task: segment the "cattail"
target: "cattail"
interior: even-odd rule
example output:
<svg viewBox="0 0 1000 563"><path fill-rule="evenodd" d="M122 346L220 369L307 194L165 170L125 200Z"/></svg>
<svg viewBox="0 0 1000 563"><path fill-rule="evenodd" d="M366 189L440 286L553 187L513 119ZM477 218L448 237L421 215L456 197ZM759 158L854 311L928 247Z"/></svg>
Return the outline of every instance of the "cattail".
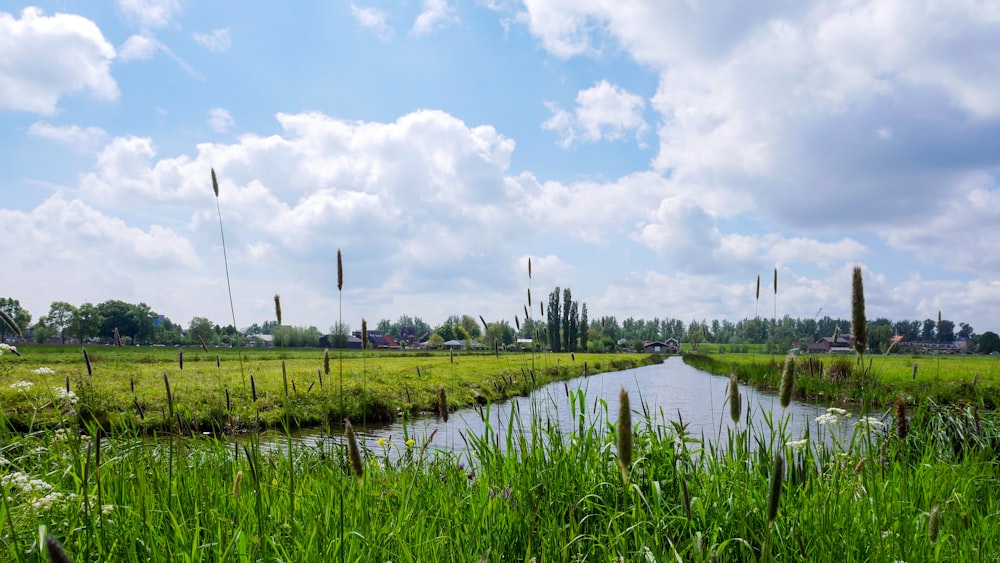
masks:
<svg viewBox="0 0 1000 563"><path fill-rule="evenodd" d="M449 414L446 393L444 387L438 387L438 405L439 417L445 421L443 422L448 422Z"/></svg>
<svg viewBox="0 0 1000 563"><path fill-rule="evenodd" d="M731 419L733 420L734 424L738 424L742 413L741 396L738 385L738 378L735 373L730 375L730 379L728 388L729 394L729 403Z"/></svg>
<svg viewBox="0 0 1000 563"><path fill-rule="evenodd" d="M914 361L912 372L912 379L915 380L917 375L918 369L918 363Z"/></svg>
<svg viewBox="0 0 1000 563"><path fill-rule="evenodd" d="M45 535L45 549L50 563L72 563L72 560L65 551L59 541L51 535Z"/></svg>
<svg viewBox="0 0 1000 563"><path fill-rule="evenodd" d="M865 315L864 288L863 290L862 271L861 266L855 266L853 272L852 295L852 324L851 328L854 341L854 345L855 349L859 355L863 355L865 351L867 338L867 323Z"/></svg>
<svg viewBox="0 0 1000 563"><path fill-rule="evenodd" d="M170 386L168 376L166 372L164 372L163 377L165 385L169 411L171 417L173 417L174 411L173 400Z"/></svg>
<svg viewBox="0 0 1000 563"><path fill-rule="evenodd" d="M895 422L897 435L900 440L904 440L908 434L909 428L909 422L906 416L906 404L903 398L899 397L896 401L895 406Z"/></svg>
<svg viewBox="0 0 1000 563"><path fill-rule="evenodd" d="M122 344L119 331L117 327L116 326L113 330L113 337L114 345L119 348L121 348Z"/></svg>
<svg viewBox="0 0 1000 563"><path fill-rule="evenodd" d="M787 354L784 364L779 390L780 403L783 409L789 406L794 386L795 370L795 357L791 354Z"/></svg>
<svg viewBox="0 0 1000 563"><path fill-rule="evenodd" d="M199 334L198 338L199 344L201 348L202 348L204 352L208 352L207 346L205 342L201 336Z"/></svg>
<svg viewBox="0 0 1000 563"><path fill-rule="evenodd" d="M183 371L183 349L181 348L182 349L178 349L178 356L179 370Z"/></svg>
<svg viewBox="0 0 1000 563"><path fill-rule="evenodd" d="M92 376L92 364L88 353L85 347L82 350L88 376Z"/></svg>
<svg viewBox="0 0 1000 563"><path fill-rule="evenodd" d="M236 475L234 481L232 492L233 499L236 500L238 497L240 483L243 477L243 471L239 470Z"/></svg>
<svg viewBox="0 0 1000 563"><path fill-rule="evenodd" d="M928 525L928 537L931 544L935 543L938 537L940 525L940 513L939 508L936 506L931 509Z"/></svg>
<svg viewBox="0 0 1000 563"><path fill-rule="evenodd" d="M631 411L628 392L622 387L620 394L619 414L617 428L617 439L618 461L622 473L623 481L627 482L632 459L632 434Z"/></svg>
<svg viewBox="0 0 1000 563"><path fill-rule="evenodd" d="M275 294L274 296L275 312L278 326L280 327L282 324L282 317L280 299L280 294Z"/></svg>
<svg viewBox="0 0 1000 563"><path fill-rule="evenodd" d="M784 459L782 455L778 455L775 459L771 471L768 496L768 523L772 522L776 518L780 502L780 496L784 474Z"/></svg>
<svg viewBox="0 0 1000 563"><path fill-rule="evenodd" d="M528 261L528 271L529 279L533 278L532 277L532 268L531 259L529 256Z"/></svg>
<svg viewBox="0 0 1000 563"><path fill-rule="evenodd" d="M219 187L216 174L212 166L211 171L212 184L215 196L217 199L219 196Z"/></svg>
<svg viewBox="0 0 1000 563"><path fill-rule="evenodd" d="M342 291L343 285L343 271L342 254L340 249L338 249L337 254L337 283L338 291Z"/></svg>
<svg viewBox="0 0 1000 563"><path fill-rule="evenodd" d="M364 468L360 451L355 433L349 419L345 419L345 436L348 442L348 451L350 463L355 474L361 481L364 477Z"/></svg>
<svg viewBox="0 0 1000 563"><path fill-rule="evenodd" d="M361 328L362 336L362 348L367 351L369 343L369 338L367 324L367 322L363 317L362 322L362 330Z"/></svg>

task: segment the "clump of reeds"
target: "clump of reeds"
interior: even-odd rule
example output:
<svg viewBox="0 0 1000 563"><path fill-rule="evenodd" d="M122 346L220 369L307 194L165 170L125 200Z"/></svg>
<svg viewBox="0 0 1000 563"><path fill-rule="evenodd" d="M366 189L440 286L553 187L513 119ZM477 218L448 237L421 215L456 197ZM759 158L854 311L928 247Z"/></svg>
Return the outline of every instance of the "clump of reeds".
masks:
<svg viewBox="0 0 1000 563"><path fill-rule="evenodd" d="M780 403L783 409L789 406L794 387L795 371L795 358L793 354L787 354L783 367L779 391Z"/></svg>
<svg viewBox="0 0 1000 563"><path fill-rule="evenodd" d="M901 397L896 399L895 408L895 423L897 436L900 440L904 440L908 434L909 430L909 422L906 415L906 401Z"/></svg>
<svg viewBox="0 0 1000 563"><path fill-rule="evenodd" d="M738 385L738 378L735 373L730 375L728 387L728 398L731 418L735 424L738 424L740 420L742 412L741 396Z"/></svg>
<svg viewBox="0 0 1000 563"><path fill-rule="evenodd" d="M344 422L345 426L345 437L348 443L348 453L349 459L352 469L359 480L363 480L364 476L364 468L360 450L354 429L349 420L345 418Z"/></svg>
<svg viewBox="0 0 1000 563"><path fill-rule="evenodd" d="M446 393L444 387L438 387L438 411L439 417L443 419L444 422L447 422L449 418L449 414Z"/></svg>
<svg viewBox="0 0 1000 563"><path fill-rule="evenodd" d="M867 335L867 323L865 313L865 307L863 283L862 278L862 270L860 266L855 266L853 271L852 294L852 324L851 328L855 349L859 355L863 355L866 349Z"/></svg>
<svg viewBox="0 0 1000 563"><path fill-rule="evenodd" d="M623 482L627 482L632 459L633 448L631 412L629 394L623 387L620 392L619 405L619 413L617 427L617 442L618 462L622 474Z"/></svg>
<svg viewBox="0 0 1000 563"><path fill-rule="evenodd" d="M779 454L775 459L771 469L769 484L768 497L767 514L769 523L773 522L777 515L780 503L780 497L784 473L784 457Z"/></svg>

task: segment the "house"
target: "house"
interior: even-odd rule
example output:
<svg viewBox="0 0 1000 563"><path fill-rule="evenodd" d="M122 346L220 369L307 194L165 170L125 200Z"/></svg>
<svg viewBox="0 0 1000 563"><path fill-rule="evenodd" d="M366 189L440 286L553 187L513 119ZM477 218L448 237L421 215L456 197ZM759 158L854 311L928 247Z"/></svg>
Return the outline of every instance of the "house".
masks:
<svg viewBox="0 0 1000 563"><path fill-rule="evenodd" d="M809 344L807 350L809 354L822 353L850 353L854 351L853 344L853 337L849 334L841 334L836 337L823 337L813 344Z"/></svg>
<svg viewBox="0 0 1000 563"><path fill-rule="evenodd" d="M657 341L646 341L643 348L644 353L653 354L677 354L680 350L680 344L675 338L668 338L665 342Z"/></svg>
<svg viewBox="0 0 1000 563"><path fill-rule="evenodd" d="M466 348L466 341L461 339L457 340L450 340L443 343L442 348L450 350L461 350ZM474 340L470 340L468 348L478 348L481 346L479 342Z"/></svg>
<svg viewBox="0 0 1000 563"><path fill-rule="evenodd" d="M321 336L319 340L319 346L322 348L338 348L338 336L331 334ZM352 349L361 349L362 345L362 339L351 335L346 337L346 344L343 348Z"/></svg>
<svg viewBox="0 0 1000 563"><path fill-rule="evenodd" d="M367 333L369 348L376 349L399 349L400 347L398 343L388 334L378 330L369 330ZM360 340L362 337L362 331L354 331L352 335Z"/></svg>
<svg viewBox="0 0 1000 563"><path fill-rule="evenodd" d="M254 334L246 336L250 347L271 347L273 343L273 336L269 334Z"/></svg>

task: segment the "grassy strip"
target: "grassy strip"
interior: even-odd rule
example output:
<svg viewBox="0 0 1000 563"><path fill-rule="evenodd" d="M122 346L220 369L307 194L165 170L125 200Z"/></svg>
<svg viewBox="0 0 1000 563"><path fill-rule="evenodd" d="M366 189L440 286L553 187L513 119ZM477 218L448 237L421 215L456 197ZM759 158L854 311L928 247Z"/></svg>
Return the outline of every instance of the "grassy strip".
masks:
<svg viewBox="0 0 1000 563"><path fill-rule="evenodd" d="M358 479L342 446L297 449L291 453L261 450L252 439L239 445L220 441L173 440L156 444L126 436L98 443L67 429L20 435L0 426L0 560L39 561L39 527L58 538L76 561L331 561L429 561L526 560L553 561L708 561L713 553L723 560L970 561L1000 552L1000 530L993 521L1000 506L994 460L1000 452L1000 427L995 419L980 419L977 412L922 406L902 431L869 419L845 436L832 430L845 421L833 412L799 436L788 436L784 422L776 413L764 427L733 424L715 445L689 434L681 422L664 419L639 403L629 429L632 456L624 477L615 445L623 443L613 414L592 407L581 392L572 392L573 429L547 424L548 403L534 404L533 423L523 428L514 420L470 438L468 453L424 451L420 440L392 441L364 454L364 479ZM344 516L346 532L340 534L334 521Z"/></svg>
<svg viewBox="0 0 1000 563"><path fill-rule="evenodd" d="M916 404L928 399L940 404L974 404L987 409L996 409L1000 404L1000 361L990 356L919 356L897 355L866 357L864 364L859 364L854 354L843 356L817 355L796 357L795 395L798 399L863 404L879 408L886 407L902 396L909 404ZM784 356L755 356L743 354L684 354L684 361L691 366L719 375L736 374L741 381L769 391L779 389Z"/></svg>
<svg viewBox="0 0 1000 563"><path fill-rule="evenodd" d="M0 363L0 401L8 426L27 432L58 424L65 418L78 420L81 425L94 424L106 431L132 427L144 433L173 431L234 433L254 428L305 427L331 424L339 426L345 416L357 421L389 421L400 415L438 411L438 388L445 388L451 410L527 394L535 387L588 374L625 369L662 361L662 356L627 354L547 354L534 358L524 353L386 353L350 354L330 361L343 364L343 397L338 365L324 375L322 350L216 350L177 349L97 347L88 351L94 375L88 373L79 347L24 347L18 361ZM244 387L239 353L253 383Z"/></svg>

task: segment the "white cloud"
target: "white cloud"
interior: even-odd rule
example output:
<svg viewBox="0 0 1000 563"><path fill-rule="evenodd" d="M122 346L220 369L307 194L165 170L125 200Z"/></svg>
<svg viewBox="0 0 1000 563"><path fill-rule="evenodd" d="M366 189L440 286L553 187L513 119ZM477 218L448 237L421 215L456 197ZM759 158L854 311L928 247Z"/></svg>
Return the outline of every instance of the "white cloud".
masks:
<svg viewBox="0 0 1000 563"><path fill-rule="evenodd" d="M164 27L172 22L174 18L181 10L181 4L179 0L118 0L119 9L126 18L137 23L144 28Z"/></svg>
<svg viewBox="0 0 1000 563"><path fill-rule="evenodd" d="M424 0L421 12L416 19L413 26L412 33L417 36L427 35L437 30L459 22L459 18L455 15L454 10L448 3L448 0Z"/></svg>
<svg viewBox="0 0 1000 563"><path fill-rule="evenodd" d="M46 114L55 113L61 97L85 90L100 99L113 100L118 98L119 90L110 73L110 64L115 56L114 48L104 38L97 26L91 21L79 16L64 14L45 17L39 8L25 8L19 20L9 13L0 12L0 52L5 53L0 59L0 108Z"/></svg>
<svg viewBox="0 0 1000 563"><path fill-rule="evenodd" d="M231 46L231 38L229 28L214 29L211 33L193 33L192 38L199 44L211 51L218 52L228 51Z"/></svg>
<svg viewBox="0 0 1000 563"><path fill-rule="evenodd" d="M226 109L220 108L213 108L209 110L209 124L213 130L219 133L230 133L234 127L236 123L234 119Z"/></svg>
<svg viewBox="0 0 1000 563"><path fill-rule="evenodd" d="M385 39L390 39L394 34L393 29L386 24L387 14L383 11L369 7L359 7L352 3L351 8L352 15L360 26L373 32L380 38Z"/></svg>
<svg viewBox="0 0 1000 563"><path fill-rule="evenodd" d="M543 129L557 131L561 137L560 144L567 148L579 141L588 142L595 142L603 139L613 141L622 139L626 134L633 132L638 140L647 129L647 125L642 116L645 103L643 98L605 80L601 80L592 87L579 91L576 97L576 108L571 114L553 105L548 106L553 113L552 117L542 124Z"/></svg>
<svg viewBox="0 0 1000 563"><path fill-rule="evenodd" d="M106 139L107 134L103 129L96 127L81 127L76 125L60 126L53 125L43 121L33 123L27 131L31 135L55 141L80 150L91 150L96 148Z"/></svg>
<svg viewBox="0 0 1000 563"><path fill-rule="evenodd" d="M120 48L118 54L119 58L123 61L136 60L146 60L152 58L158 49L158 44L155 39L144 35L131 35Z"/></svg>

